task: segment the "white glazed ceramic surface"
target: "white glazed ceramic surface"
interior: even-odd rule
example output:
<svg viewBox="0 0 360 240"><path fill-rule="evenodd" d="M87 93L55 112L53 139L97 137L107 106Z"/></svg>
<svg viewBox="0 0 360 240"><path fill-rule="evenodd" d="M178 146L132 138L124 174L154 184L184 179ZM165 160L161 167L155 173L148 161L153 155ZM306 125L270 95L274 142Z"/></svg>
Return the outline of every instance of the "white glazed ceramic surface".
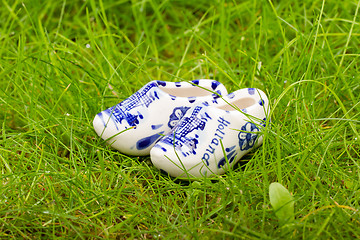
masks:
<svg viewBox="0 0 360 240"><path fill-rule="evenodd" d="M219 104L215 105L211 105L204 103L196 105L189 109L175 128L158 142L150 152L151 160L155 167L166 172L174 177L185 178L200 178L206 176L222 174L230 167L231 167L244 155L262 143L263 137L259 133L266 122L266 117L269 111L268 97L260 90L252 88L238 90L218 100ZM233 107L231 105L235 106L237 110Z"/></svg>
<svg viewBox="0 0 360 240"><path fill-rule="evenodd" d="M105 140L114 148L121 152L126 154L139 156L148 155L151 149L159 139L170 131L190 108L191 106L205 102L211 105L216 105L220 95L227 95L226 88L217 81L204 79L200 79L189 82L177 82L151 81L130 97L116 105L97 114L94 119L93 124L96 133Z"/></svg>

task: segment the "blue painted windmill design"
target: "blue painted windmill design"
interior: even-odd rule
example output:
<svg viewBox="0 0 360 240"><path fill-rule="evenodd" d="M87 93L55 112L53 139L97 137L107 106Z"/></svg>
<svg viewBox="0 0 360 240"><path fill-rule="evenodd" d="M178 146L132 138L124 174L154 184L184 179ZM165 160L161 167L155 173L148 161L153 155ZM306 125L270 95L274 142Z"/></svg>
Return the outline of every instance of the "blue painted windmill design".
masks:
<svg viewBox="0 0 360 240"><path fill-rule="evenodd" d="M180 121L185 114L190 108L191 107L182 106L180 107L178 107L174 108L173 112L169 117L168 127L171 129Z"/></svg>
<svg viewBox="0 0 360 240"><path fill-rule="evenodd" d="M197 129L204 130L206 122L206 121L203 120L198 116L202 107L200 106L196 106L193 111L190 117L184 117L179 123L177 127L175 132L171 132L171 133L167 135L167 137L163 139L163 142L165 142L176 147L181 149L183 146L187 146L190 150L191 153L195 154L195 150L197 146L198 142L198 141L195 134L195 138L189 137L188 138L188 134ZM182 151L183 155L185 156L189 155L189 152Z"/></svg>
<svg viewBox="0 0 360 240"><path fill-rule="evenodd" d="M117 105L118 106L119 105L123 107L125 111L129 111L134 108L136 107L143 106L148 107L156 98L160 99L159 98L156 92L156 91L151 92L150 90L154 87L158 87L155 83L151 83L147 85L144 88L139 91L135 93L125 100Z"/></svg>
<svg viewBox="0 0 360 240"><path fill-rule="evenodd" d="M150 91L152 88L158 86L154 83L147 85L142 89L135 93L131 96L122 102L113 107L112 107L104 111L109 115L110 115L116 126L118 122L121 124L123 120L126 120L129 126L134 127L139 124L139 120L144 118L139 111L134 114L130 113L130 109L131 110L138 107L148 107L154 100L159 99L156 91Z"/></svg>

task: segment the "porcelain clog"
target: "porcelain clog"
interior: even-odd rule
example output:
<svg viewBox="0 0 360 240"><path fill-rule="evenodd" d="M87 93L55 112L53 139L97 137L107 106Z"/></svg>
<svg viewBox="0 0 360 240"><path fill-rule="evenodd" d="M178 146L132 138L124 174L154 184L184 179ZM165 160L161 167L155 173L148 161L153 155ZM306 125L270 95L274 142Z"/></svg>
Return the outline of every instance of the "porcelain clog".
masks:
<svg viewBox="0 0 360 240"><path fill-rule="evenodd" d="M189 109L193 105L205 102L211 105L216 105L220 95L228 94L226 88L217 81L204 79L188 82L177 82L151 81L130 97L116 105L97 114L94 119L93 124L96 133L105 140L114 148L123 153L130 155L140 156L149 154L152 147L161 137L169 132Z"/></svg>
<svg viewBox="0 0 360 240"><path fill-rule="evenodd" d="M219 104L211 106L205 103L199 104L189 109L182 119L174 129L160 140L152 149L150 153L151 160L155 167L166 172L173 177L186 178L195 178L208 177L214 174L223 174L228 168L233 166L241 157L262 143L263 137L260 133L265 124L267 115L269 111L269 102L267 97L262 91L252 88L239 90L226 96L219 100Z"/></svg>

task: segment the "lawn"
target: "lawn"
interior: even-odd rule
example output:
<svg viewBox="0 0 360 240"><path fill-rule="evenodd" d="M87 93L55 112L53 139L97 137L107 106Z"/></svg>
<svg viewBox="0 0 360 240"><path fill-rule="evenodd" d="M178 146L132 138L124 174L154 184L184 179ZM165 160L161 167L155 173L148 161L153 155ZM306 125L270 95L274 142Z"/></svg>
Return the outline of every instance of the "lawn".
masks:
<svg viewBox="0 0 360 240"><path fill-rule="evenodd" d="M360 34L359 1L352 0L224 1L87 0L79 1L4 0L0 5L0 122L0 238L47 239L55 238L182 239L345 239L360 238L360 71L359 58ZM260 88L267 93L271 101L271 126L264 131L265 140L262 146L249 154L224 175L204 180L183 181L167 176L153 167L149 157L133 157L124 155L110 148L95 134L91 122L97 113L122 101L151 80L186 81L201 78L215 79L223 83L229 92L248 87ZM293 195L295 220L287 223L279 220L269 200L269 184L279 182Z"/></svg>

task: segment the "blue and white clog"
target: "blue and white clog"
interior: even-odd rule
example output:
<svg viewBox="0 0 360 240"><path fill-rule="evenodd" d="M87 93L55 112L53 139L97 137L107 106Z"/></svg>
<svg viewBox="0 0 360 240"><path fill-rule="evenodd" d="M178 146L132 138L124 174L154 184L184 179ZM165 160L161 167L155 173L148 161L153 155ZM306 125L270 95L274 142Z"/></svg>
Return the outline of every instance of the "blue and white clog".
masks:
<svg viewBox="0 0 360 240"><path fill-rule="evenodd" d="M151 149L154 145L162 136L167 134L190 108L191 106L205 102L210 105L217 105L220 95L226 95L227 91L225 87L217 81L204 79L200 79L189 82L177 82L151 81L130 97L116 105L97 114L92 122L96 133L114 148L121 152L126 154L139 156L148 155Z"/></svg>
<svg viewBox="0 0 360 240"><path fill-rule="evenodd" d="M186 178L199 178L207 176L222 174L230 167L231 167L244 155L262 143L263 137L260 133L266 122L266 118L269 112L269 101L265 93L260 90L252 88L239 90L219 99L217 105L210 105L205 102L194 106L186 112L186 113L176 126L153 147L150 153L151 160L155 167L166 172L173 177Z"/></svg>

